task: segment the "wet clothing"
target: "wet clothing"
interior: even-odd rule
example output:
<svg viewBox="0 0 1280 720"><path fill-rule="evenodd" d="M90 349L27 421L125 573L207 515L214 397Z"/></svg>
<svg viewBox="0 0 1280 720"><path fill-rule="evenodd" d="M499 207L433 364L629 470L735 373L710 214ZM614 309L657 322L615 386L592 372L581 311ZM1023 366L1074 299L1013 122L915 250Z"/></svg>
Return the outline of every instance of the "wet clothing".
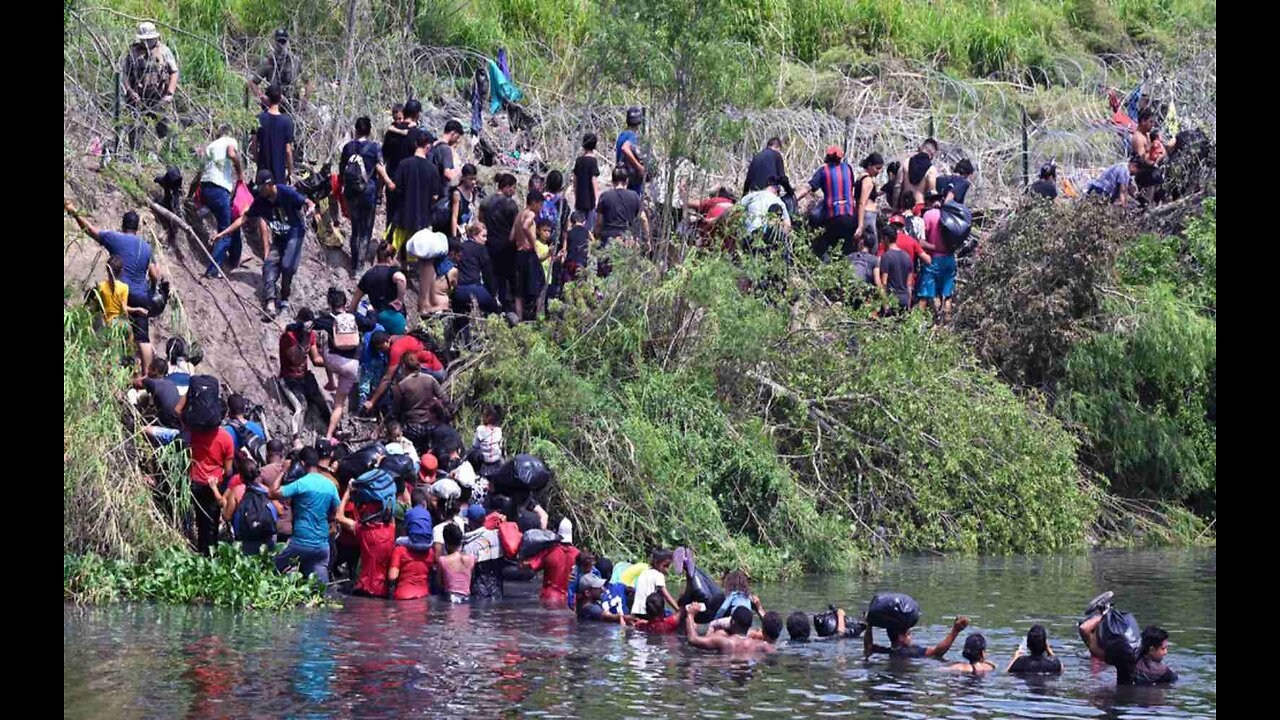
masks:
<svg viewBox="0 0 1280 720"><path fill-rule="evenodd" d="M1014 660L1009 670L1010 673L1023 674L1058 674L1062 672L1062 662L1056 657L1044 655L1023 655Z"/></svg>
<svg viewBox="0 0 1280 720"><path fill-rule="evenodd" d="M544 601L560 604L567 602L569 574L575 565L579 550L571 545L561 543L546 550L529 561L530 568L534 570L543 570L543 584L540 598Z"/></svg>
<svg viewBox="0 0 1280 720"><path fill-rule="evenodd" d="M1117 684L1126 685L1150 685L1171 683L1177 681L1177 674L1172 668L1145 655L1133 664L1125 663L1116 665L1117 675Z"/></svg>
<svg viewBox="0 0 1280 720"><path fill-rule="evenodd" d="M394 600L408 600L429 596L429 577L434 567L435 557L433 548L425 551L411 549L411 547L396 545L392 554L389 567L400 569L393 596Z"/></svg>
<svg viewBox="0 0 1280 720"><path fill-rule="evenodd" d="M235 444L230 434L222 426L206 431L189 431L187 435L189 440L191 459L189 475L192 484L202 484L221 483L226 462L235 456Z"/></svg>
<svg viewBox="0 0 1280 720"><path fill-rule="evenodd" d="M323 548L327 557L329 542L329 516L337 511L340 500L336 488L331 480L323 475L313 472L305 475L291 483L282 486L279 492L290 504L292 511L292 538L289 545L305 548Z"/></svg>
<svg viewBox="0 0 1280 720"><path fill-rule="evenodd" d="M907 646L887 647L876 645L872 645L872 654L883 654L899 658L924 658L927 654L927 649L923 647L914 645Z"/></svg>
<svg viewBox="0 0 1280 720"><path fill-rule="evenodd" d="M504 595L504 584L503 571L507 561L501 559L479 562L475 565L472 576L471 596L476 599L501 599Z"/></svg>
<svg viewBox="0 0 1280 720"><path fill-rule="evenodd" d="M679 614L671 614L658 621L642 620L637 621L634 627L638 630L655 633L664 634L677 633L680 629L680 618Z"/></svg>
<svg viewBox="0 0 1280 720"><path fill-rule="evenodd" d="M373 596L384 597L388 594L387 572L395 549L395 523L361 523L357 526L356 535L360 550L359 575L354 589ZM358 507L358 512L365 509Z"/></svg>
<svg viewBox="0 0 1280 720"><path fill-rule="evenodd" d="M271 170L277 185L289 182L290 178L287 175L287 156L286 145L293 143L295 138L295 126L292 117L284 113L274 114L264 111L258 115L259 127L257 131L256 162L258 168Z"/></svg>

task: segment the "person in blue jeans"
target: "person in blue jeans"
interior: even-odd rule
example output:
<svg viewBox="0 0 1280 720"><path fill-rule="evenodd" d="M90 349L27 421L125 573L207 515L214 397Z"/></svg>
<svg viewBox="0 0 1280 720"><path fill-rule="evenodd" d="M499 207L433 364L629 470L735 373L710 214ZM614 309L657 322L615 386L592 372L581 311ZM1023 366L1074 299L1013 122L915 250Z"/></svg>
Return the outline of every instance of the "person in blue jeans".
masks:
<svg viewBox="0 0 1280 720"><path fill-rule="evenodd" d="M239 230L248 217L256 219L259 224L259 234L263 241L264 266L263 271L263 312L271 319L279 313L287 311L292 279L299 265L306 225L303 218L314 212L314 204L289 185L278 185L271 170L260 169L255 179L255 199L247 211L227 228L211 237L216 241ZM281 284L278 292L276 286L277 278Z"/></svg>
<svg viewBox="0 0 1280 720"><path fill-rule="evenodd" d="M243 168L237 142L231 135L231 126L223 124L218 130L217 138L206 147L205 154L207 161L202 173L199 188L201 200L214 216L218 231L223 231L231 225L233 196L239 183L243 182ZM212 261L205 273L206 277L218 278L223 262L228 260L232 269L239 265L242 249L242 233L238 230L217 241L211 254Z"/></svg>
<svg viewBox="0 0 1280 720"><path fill-rule="evenodd" d="M329 583L328 565L330 553L329 527L337 512L340 501L334 482L320 473L320 455L314 446L302 448L298 457L308 472L300 478L281 488L282 476L273 478L269 493L269 498L291 503L293 532L288 544L274 559L277 570L282 573L297 559L303 577L315 576L321 583Z"/></svg>

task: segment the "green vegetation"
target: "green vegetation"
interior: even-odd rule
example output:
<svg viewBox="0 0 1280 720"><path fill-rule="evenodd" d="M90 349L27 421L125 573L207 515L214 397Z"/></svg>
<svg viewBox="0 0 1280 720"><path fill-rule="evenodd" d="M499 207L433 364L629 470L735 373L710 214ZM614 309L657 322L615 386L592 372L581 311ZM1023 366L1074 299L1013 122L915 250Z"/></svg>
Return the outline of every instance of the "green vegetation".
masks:
<svg viewBox="0 0 1280 720"><path fill-rule="evenodd" d="M94 553L127 560L139 560L185 544L178 528L189 503L183 459L178 453L165 452L156 463L148 461L153 452L139 433L132 432L122 421L136 422L137 416L122 397L130 381L132 354L124 328L116 326L95 333L90 313L83 306L64 310L64 553ZM150 467L156 472L144 474L143 467Z"/></svg>
<svg viewBox="0 0 1280 720"><path fill-rule="evenodd" d="M1074 466L1075 443L1070 435L1035 402L1026 402L977 364L953 335L932 329L922 316L902 322L866 323L859 313L822 296L844 282L836 276L812 284L800 270L786 276L780 258L750 270L757 276L786 277L787 287L744 294L738 289L741 271L722 258L695 254L663 276L648 261L634 256L599 286L578 287L557 321L510 330L489 322L481 356L461 373L453 390L473 403L498 402L507 407L509 444L540 454L558 471L554 503L576 520L587 546L625 558L654 545L691 544L716 569L741 566L760 576L842 567L871 552L934 549L974 552L1043 552L1081 545L1095 508L1091 490Z"/></svg>
<svg viewBox="0 0 1280 720"><path fill-rule="evenodd" d="M299 573L277 574L268 553L250 557L242 553L238 544L224 543L217 546L211 559L177 548L168 549L141 563L108 559L93 553L78 555L64 554L64 600L84 604L103 604L124 601L152 601L173 604L206 604L240 610L249 609L278 610L300 606L315 607L324 604L323 587L313 579L303 579Z"/></svg>

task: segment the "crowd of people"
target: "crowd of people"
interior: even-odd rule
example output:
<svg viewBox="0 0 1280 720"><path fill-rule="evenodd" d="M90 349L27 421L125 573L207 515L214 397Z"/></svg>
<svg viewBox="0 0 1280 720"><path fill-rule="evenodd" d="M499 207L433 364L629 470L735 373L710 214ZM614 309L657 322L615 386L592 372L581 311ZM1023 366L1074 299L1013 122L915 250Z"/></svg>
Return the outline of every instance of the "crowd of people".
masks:
<svg viewBox="0 0 1280 720"><path fill-rule="evenodd" d="M644 192L652 161L642 142L644 112L630 107L614 145L613 167L598 155L599 135L587 132L571 171L532 175L522 191L514 174L498 172L493 195L485 195L476 165L462 161L463 125L452 118L432 133L417 99L395 106L380 144L370 117L359 117L341 150L329 202L350 218L349 266L354 286L329 288L322 306L290 306L309 221L320 211L298 178L293 109L305 105L308 91L283 29L248 83L264 107L246 155L226 125L202 151L204 167L190 189L214 220L207 277L241 265L245 226L261 241L263 317L288 319L279 337L277 386L290 410L287 435L272 438L262 408L195 369L200 360L176 337L154 352L149 325L163 271L139 233L138 213L125 212L120 231L101 230L68 200L64 207L84 231L110 253L95 291L101 323L126 325L136 348L137 368L128 393L145 420L140 430L157 448L177 442L188 450L196 549L207 554L220 541L236 541L245 554L272 553L277 569L291 568L359 595L404 600L436 595L455 603L503 598L505 582L542 573L541 601L572 610L584 621L611 622L654 633L682 633L693 647L739 654L770 653L786 629L791 643L809 640L811 624L821 638L863 638L865 654L942 659L969 622L962 616L936 646L916 646L908 626L891 629L888 647L875 645L866 622L847 624L844 609L817 615L765 611L743 572L728 573L715 594L687 548L653 551L644 563L615 563L576 546L568 517L552 533L531 477L548 478L539 461L505 453L501 407L486 406L468 444L453 425L459 402L446 391L452 349L427 333L419 321L440 313L460 323L472 312L505 314L513 324L539 317L550 299L590 271L608 276L604 247L648 241L650 208ZM898 160L871 151L852 167L841 146L831 145L805 185L795 191L787 175L781 138L773 138L751 160L740 197L723 186L709 199L688 201L700 241L750 253L779 251L796 222L812 228L812 251L825 262L848 261L859 281L882 290L879 316L925 307L947 320L956 286L956 256L970 247L968 199L977 169L963 157L944 172L932 137ZM1133 154L1088 185L1087 193L1120 204L1157 191L1165 151L1146 108L1128 140ZM151 23L143 23L121 73L131 101L152 109L173 100L178 66ZM1168 682L1176 675L1162 665L1168 634L1154 625L1141 633L1141 653L1119 658L1098 643L1098 626L1108 607L1095 602L1079 632L1093 655L1117 666L1120 682ZM1038 673L1062 672L1038 624L1005 670ZM979 674L994 670L982 634L970 634L954 670ZM354 450L342 419L353 414L377 425L377 438ZM1049 161L1027 192L1057 202L1056 166ZM673 568L687 580L678 600L666 588ZM379 208L384 208L384 235L374 234ZM800 220L798 202L817 198ZM416 286L417 312L408 307L408 292Z"/></svg>

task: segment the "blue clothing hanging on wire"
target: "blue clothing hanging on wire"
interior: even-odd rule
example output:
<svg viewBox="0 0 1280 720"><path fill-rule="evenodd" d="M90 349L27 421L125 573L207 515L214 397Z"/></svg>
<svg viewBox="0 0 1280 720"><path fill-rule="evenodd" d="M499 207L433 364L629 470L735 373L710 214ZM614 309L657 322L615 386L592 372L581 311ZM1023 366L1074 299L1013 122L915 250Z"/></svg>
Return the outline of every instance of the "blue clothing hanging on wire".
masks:
<svg viewBox="0 0 1280 720"><path fill-rule="evenodd" d="M523 95L519 88L510 80L508 75L491 59L487 60L490 91L490 101L489 108L491 114L497 113L501 108L504 102L513 103L522 99ZM500 51L500 58L505 59L505 51Z"/></svg>

